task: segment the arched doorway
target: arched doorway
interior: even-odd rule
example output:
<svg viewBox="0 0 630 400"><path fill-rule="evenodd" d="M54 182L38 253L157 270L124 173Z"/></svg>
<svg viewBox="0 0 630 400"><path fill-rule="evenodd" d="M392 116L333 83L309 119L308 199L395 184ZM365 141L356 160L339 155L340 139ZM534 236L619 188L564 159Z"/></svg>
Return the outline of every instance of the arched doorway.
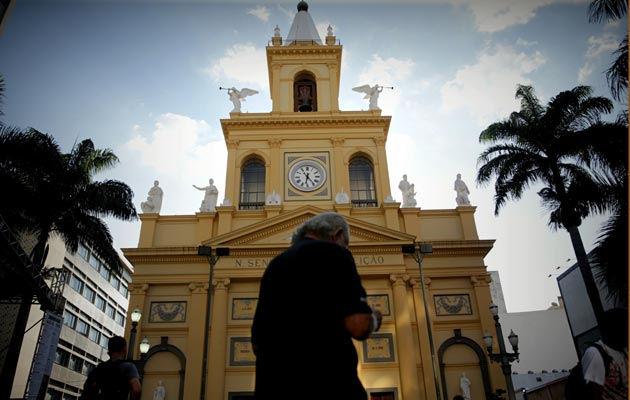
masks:
<svg viewBox="0 0 630 400"><path fill-rule="evenodd" d="M491 386L488 368L487 360L482 348L476 342L471 339L461 335L461 329L454 329L454 336L443 342L438 351L438 359L440 367L440 371L442 387L444 391L444 398L447 399L460 392L459 388L460 376L464 371L471 382L470 387L472 398L488 398L491 392Z"/></svg>

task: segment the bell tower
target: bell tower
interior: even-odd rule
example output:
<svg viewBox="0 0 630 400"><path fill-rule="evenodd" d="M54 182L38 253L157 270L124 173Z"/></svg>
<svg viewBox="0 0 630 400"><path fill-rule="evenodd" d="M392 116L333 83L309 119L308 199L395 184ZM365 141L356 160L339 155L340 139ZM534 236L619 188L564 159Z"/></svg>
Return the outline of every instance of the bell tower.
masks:
<svg viewBox="0 0 630 400"><path fill-rule="evenodd" d="M279 27L275 28L270 44L266 49L272 110L267 113L230 113L230 118L221 120L228 151L226 185L224 205L234 207L238 210L266 210L270 213L289 211L309 204L324 208L347 209L348 214L351 208L379 208L390 198L390 187L385 147L391 116L381 116L381 110L355 111L340 111L339 96L342 50L330 26L323 41L320 37L305 1L299 1L296 14L287 35L283 38Z"/></svg>
<svg viewBox="0 0 630 400"><path fill-rule="evenodd" d="M324 44L320 38L312 18L308 12L308 4L302 0L298 5L298 11L284 43L277 28L271 43L266 49L269 77L270 91L273 105L272 113L301 112L324 112L339 111L338 103L342 46L338 45L330 26Z"/></svg>

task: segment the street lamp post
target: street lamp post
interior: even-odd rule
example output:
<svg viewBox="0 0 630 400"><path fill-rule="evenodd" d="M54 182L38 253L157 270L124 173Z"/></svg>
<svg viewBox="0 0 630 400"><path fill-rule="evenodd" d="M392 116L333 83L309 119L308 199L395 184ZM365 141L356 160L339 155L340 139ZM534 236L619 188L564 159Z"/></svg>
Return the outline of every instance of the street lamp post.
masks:
<svg viewBox="0 0 630 400"><path fill-rule="evenodd" d="M506 351L501 325L499 321L498 310L498 306L492 303L489 308L493 316L499 347L499 353L492 353L493 337L487 330L483 337L484 342L487 348L488 356L492 362L500 362L506 381L508 396L510 400L515 400L515 396L512 377L511 363L516 360L519 360L518 345L518 336L511 330L508 339L513 349L514 353L510 353Z"/></svg>
<svg viewBox="0 0 630 400"><path fill-rule="evenodd" d="M420 243L417 248L415 244L411 245L403 245L402 250L403 254L412 254L415 260L418 264L420 275L422 289L424 308L427 326L431 354L433 374L434 376L436 392L436 399L441 400L440 388L439 383L435 350L431 324L429 313L423 268L422 266L423 254L430 254L433 252L432 248L432 244L426 244Z"/></svg>
<svg viewBox="0 0 630 400"><path fill-rule="evenodd" d="M212 291L214 268L216 264L221 256L229 256L229 248L216 248L214 254L213 254L211 246L198 246L198 256L207 256L209 264L209 277L205 321L204 343L202 364L202 368L201 370L202 374L200 399L205 400L206 383L209 345L209 329L211 321L211 305Z"/></svg>
<svg viewBox="0 0 630 400"><path fill-rule="evenodd" d="M130 342L129 340L127 359L132 361L133 357L133 353L138 322L141 320L142 314L140 309L137 306L131 313L132 328L130 334Z"/></svg>

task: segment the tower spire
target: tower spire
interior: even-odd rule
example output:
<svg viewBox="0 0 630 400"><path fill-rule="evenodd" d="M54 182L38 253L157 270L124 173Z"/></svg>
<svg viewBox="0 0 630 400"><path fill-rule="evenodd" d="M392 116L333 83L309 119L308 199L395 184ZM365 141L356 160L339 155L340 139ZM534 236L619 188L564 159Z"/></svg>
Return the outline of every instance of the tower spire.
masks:
<svg viewBox="0 0 630 400"><path fill-rule="evenodd" d="M316 28L312 18L308 12L308 3L302 0L298 3L297 8L298 11L294 19L286 39L286 45L305 44L322 44L322 42Z"/></svg>

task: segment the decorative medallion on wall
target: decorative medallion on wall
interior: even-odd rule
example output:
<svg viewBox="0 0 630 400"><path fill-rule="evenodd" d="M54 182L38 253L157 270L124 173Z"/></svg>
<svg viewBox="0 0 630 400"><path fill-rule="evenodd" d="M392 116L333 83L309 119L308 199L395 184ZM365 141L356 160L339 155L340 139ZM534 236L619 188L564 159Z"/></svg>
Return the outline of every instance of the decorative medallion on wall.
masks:
<svg viewBox="0 0 630 400"><path fill-rule="evenodd" d="M434 299L436 315L440 316L449 315L471 315L472 312L469 295L467 294L455 294L451 295L435 295Z"/></svg>
<svg viewBox="0 0 630 400"><path fill-rule="evenodd" d="M232 320L250 320L254 318L254 314L257 306L258 298L234 298L232 301Z"/></svg>
<svg viewBox="0 0 630 400"><path fill-rule="evenodd" d="M379 334L373 334L363 342L363 354L365 362L394 362L395 360L394 352L393 335L389 333L383 333Z"/></svg>
<svg viewBox="0 0 630 400"><path fill-rule="evenodd" d="M252 346L251 342L251 338L247 337L234 337L230 339L230 366L248 366L255 365L255 357Z"/></svg>
<svg viewBox="0 0 630 400"><path fill-rule="evenodd" d="M380 311L383 316L389 316L391 315L389 303L389 297L386 293L382 295L367 295L367 302L371 307Z"/></svg>
<svg viewBox="0 0 630 400"><path fill-rule="evenodd" d="M186 314L187 302L183 301L178 302L151 302L149 320L149 322L159 323L172 322L184 322L186 319Z"/></svg>

